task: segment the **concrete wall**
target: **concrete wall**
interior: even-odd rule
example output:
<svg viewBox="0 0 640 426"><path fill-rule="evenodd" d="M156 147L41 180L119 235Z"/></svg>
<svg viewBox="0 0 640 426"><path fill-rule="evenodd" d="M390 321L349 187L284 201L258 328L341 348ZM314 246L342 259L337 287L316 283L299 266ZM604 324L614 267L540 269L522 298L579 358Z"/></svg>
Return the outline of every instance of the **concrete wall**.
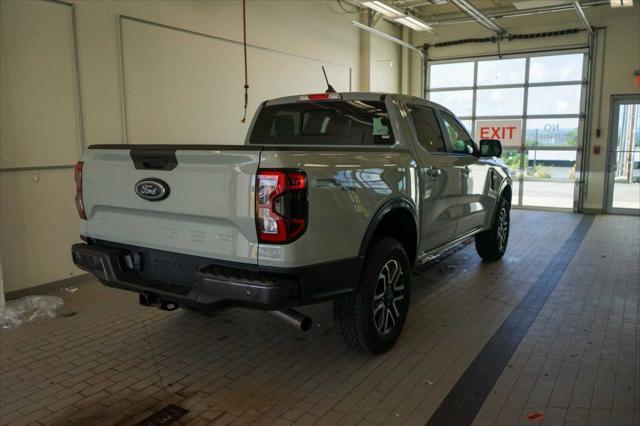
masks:
<svg viewBox="0 0 640 426"><path fill-rule="evenodd" d="M598 31L597 55L595 59L597 70L592 80L595 86L593 103L594 113L589 131L589 166L584 208L601 211L604 205L605 189L606 153L608 147L609 111L611 95L638 93L633 74L635 69L640 69L640 4L630 8L613 9L607 6L584 9L591 24L596 27L606 27L606 30ZM575 11L542 15L503 19L497 21L508 31L515 34L530 33L582 27ZM413 33L412 41L415 45L476 37L492 36L492 33L475 23L436 26L436 34L420 33ZM585 44L587 35L583 32L576 35L572 35L513 42L502 42L501 51L505 53L531 49L546 49ZM497 45L489 43L476 43L450 47L429 49L429 58L434 59L442 59L497 54ZM418 59L413 56L411 69L410 90L413 95L420 95L420 67ZM591 148L596 144L602 147L601 154L595 156ZM598 126L601 130L600 138L595 135Z"/></svg>
<svg viewBox="0 0 640 426"><path fill-rule="evenodd" d="M78 240L78 220L73 201L74 190L72 165L80 158L80 115L85 145L124 142L126 133L124 108L127 89L123 87L121 46L119 40L119 14L234 41L242 41L241 1L106 1L74 0L77 47L75 52L73 33L73 17L70 6L51 2L3 0L0 4L2 107L0 117L2 157L0 176L0 259L4 292L27 288L81 274L70 261L69 246ZM272 64L264 64L270 51L261 49L262 63L253 62L249 51L251 114L264 90L265 82L272 81L276 90L266 91L272 96L289 94L287 80L294 91L321 91L325 89L320 63L333 64L332 72L342 90L350 69L352 90L357 90L370 85L381 90L397 91L399 66L397 53L385 43L374 42L373 57L393 61L393 67L378 69L375 61L369 81L360 82L361 32L349 23L359 15L343 13L334 2L314 1L247 1L248 43L279 51L271 52ZM233 119L219 123L233 130L232 135L243 135L247 125L240 124L243 91L242 81L219 94L221 85L200 75L195 90L219 96L234 110ZM277 65L282 59L288 66L298 60L304 71L286 73L286 79ZM242 61L242 46L226 41L226 55L237 53L234 66ZM154 120L154 115L134 114L130 110L126 116L131 120ZM156 53L171 65L170 50L161 47ZM157 47L156 40L135 39L134 49L142 43ZM161 71L151 66L144 70L152 80ZM216 63L219 69L231 74L225 67L225 57ZM135 123L139 127L153 127L153 123ZM242 138L234 138L227 143L243 143ZM308 76L318 64L315 79ZM186 143L192 134L183 134ZM76 95L79 80L80 100ZM173 82L169 80L166 87L171 89Z"/></svg>

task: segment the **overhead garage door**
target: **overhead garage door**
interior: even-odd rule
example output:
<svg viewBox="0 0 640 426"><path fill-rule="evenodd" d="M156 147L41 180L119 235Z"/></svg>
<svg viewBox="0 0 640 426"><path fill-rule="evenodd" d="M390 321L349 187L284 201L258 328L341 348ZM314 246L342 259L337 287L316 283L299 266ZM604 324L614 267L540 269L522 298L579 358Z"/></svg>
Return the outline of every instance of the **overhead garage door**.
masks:
<svg viewBox="0 0 640 426"><path fill-rule="evenodd" d="M536 56L512 57L506 59L487 59L433 62L429 65L427 95L428 99L446 106L456 113L476 138L495 138L503 140L504 150L503 159L511 168L514 181L514 205L558 209L573 209L576 197L574 195L578 155L582 132L584 112L586 59L583 51Z"/></svg>

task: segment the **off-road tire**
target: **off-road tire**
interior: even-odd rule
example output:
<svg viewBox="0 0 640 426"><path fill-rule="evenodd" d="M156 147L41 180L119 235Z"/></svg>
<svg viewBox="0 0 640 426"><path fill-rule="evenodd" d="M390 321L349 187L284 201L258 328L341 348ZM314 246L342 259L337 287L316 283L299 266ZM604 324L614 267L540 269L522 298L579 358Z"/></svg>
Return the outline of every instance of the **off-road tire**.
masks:
<svg viewBox="0 0 640 426"><path fill-rule="evenodd" d="M362 276L357 290L353 293L335 299L333 303L334 321L346 344L351 348L374 354L381 354L392 348L399 336L406 320L410 302L411 282L411 270L408 257L403 247L397 240L390 238L383 238L372 243L364 262ZM392 274L397 266L399 276Z"/></svg>
<svg viewBox="0 0 640 426"><path fill-rule="evenodd" d="M504 197L500 197L492 224L491 228L476 235L475 240L476 250L479 256L485 260L490 261L498 260L503 257L507 247L510 228L510 202Z"/></svg>

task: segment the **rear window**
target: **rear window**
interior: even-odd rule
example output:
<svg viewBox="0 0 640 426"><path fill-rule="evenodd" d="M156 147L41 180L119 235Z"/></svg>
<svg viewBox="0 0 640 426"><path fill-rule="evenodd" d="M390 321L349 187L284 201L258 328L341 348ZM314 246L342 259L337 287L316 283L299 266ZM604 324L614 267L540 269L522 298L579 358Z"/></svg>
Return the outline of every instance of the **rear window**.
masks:
<svg viewBox="0 0 640 426"><path fill-rule="evenodd" d="M390 145L394 143L394 138L385 104L381 101L330 101L306 102L267 106L261 109L254 126L250 138L250 144L342 145Z"/></svg>

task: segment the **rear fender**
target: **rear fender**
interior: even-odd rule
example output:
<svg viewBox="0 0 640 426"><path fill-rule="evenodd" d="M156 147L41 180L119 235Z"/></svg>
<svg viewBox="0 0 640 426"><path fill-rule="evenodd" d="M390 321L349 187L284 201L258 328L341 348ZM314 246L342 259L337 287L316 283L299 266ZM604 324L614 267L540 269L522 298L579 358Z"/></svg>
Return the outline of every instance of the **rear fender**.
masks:
<svg viewBox="0 0 640 426"><path fill-rule="evenodd" d="M419 242L419 225L417 210L414 204L408 200L403 198L397 198L387 202L381 207L377 211L370 222L365 234L359 251L358 260L358 277L361 276L363 264L369 247L381 223L386 216L393 211L399 209L407 211L413 219L416 231L416 236L415 247L413 247L414 256L409 253L411 263L415 260L415 255Z"/></svg>

